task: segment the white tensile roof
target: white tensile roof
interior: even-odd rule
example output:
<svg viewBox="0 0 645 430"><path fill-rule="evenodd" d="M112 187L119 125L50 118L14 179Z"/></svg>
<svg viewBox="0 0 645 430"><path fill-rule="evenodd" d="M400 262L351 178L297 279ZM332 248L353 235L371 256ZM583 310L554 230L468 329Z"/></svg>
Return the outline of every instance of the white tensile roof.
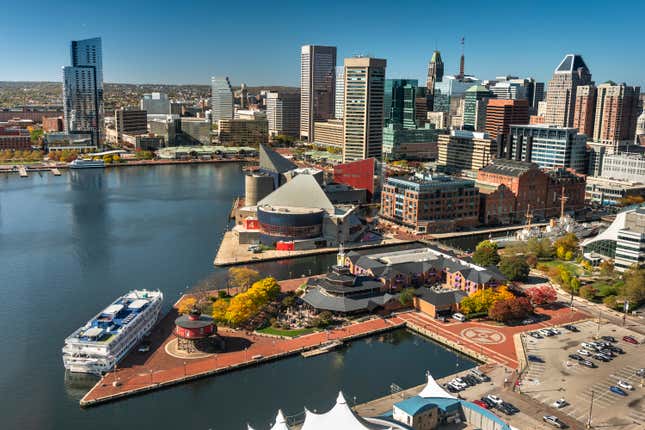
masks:
<svg viewBox="0 0 645 430"><path fill-rule="evenodd" d="M336 405L329 411L323 414L316 414L305 409L306 417L301 430L368 430L371 428L366 426L359 417L357 417L348 405L341 391L337 399Z"/></svg>
<svg viewBox="0 0 645 430"><path fill-rule="evenodd" d="M423 389L418 395L419 397L426 398L444 398L455 399L457 398L442 388L434 379L428 371L427 374L427 384Z"/></svg>
<svg viewBox="0 0 645 430"><path fill-rule="evenodd" d="M271 427L271 430L289 430L289 428L287 425L286 420L281 410L279 410L277 415L276 418L275 424Z"/></svg>
<svg viewBox="0 0 645 430"><path fill-rule="evenodd" d="M257 203L258 207L266 205L270 206L281 207L310 208L320 208L332 213L335 208L314 177L310 175L303 174L297 176L277 189Z"/></svg>

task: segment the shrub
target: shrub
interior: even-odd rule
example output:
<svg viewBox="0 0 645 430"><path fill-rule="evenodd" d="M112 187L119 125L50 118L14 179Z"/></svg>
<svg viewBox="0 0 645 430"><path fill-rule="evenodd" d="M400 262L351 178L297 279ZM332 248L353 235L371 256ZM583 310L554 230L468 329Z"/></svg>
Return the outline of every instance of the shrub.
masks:
<svg viewBox="0 0 645 430"><path fill-rule="evenodd" d="M592 285L584 285L586 286L582 286L579 290L579 296L585 299L590 300L594 299L597 293L597 292L596 288Z"/></svg>

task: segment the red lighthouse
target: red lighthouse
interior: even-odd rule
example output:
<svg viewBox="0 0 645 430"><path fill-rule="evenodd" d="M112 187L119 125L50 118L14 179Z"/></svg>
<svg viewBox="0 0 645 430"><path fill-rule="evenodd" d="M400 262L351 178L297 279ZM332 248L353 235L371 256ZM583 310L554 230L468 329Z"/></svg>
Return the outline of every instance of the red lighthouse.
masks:
<svg viewBox="0 0 645 430"><path fill-rule="evenodd" d="M189 352L193 352L199 350L199 344L204 340L208 339L217 333L217 328L212 318L202 314L196 309L192 309L188 315L182 315L175 320L175 328L174 332L178 339L178 349Z"/></svg>

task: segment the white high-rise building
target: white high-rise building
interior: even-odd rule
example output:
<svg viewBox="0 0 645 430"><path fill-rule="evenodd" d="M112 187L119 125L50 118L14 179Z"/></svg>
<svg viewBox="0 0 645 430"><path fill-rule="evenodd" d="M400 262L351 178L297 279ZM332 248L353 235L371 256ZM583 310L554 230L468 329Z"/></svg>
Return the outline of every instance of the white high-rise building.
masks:
<svg viewBox="0 0 645 430"><path fill-rule="evenodd" d="M94 38L71 42L70 49L71 65L63 67L63 92L64 120L65 132L72 133L89 132L92 136L93 145L100 145L102 141L104 112L103 91L102 54L101 38Z"/></svg>
<svg viewBox="0 0 645 430"><path fill-rule="evenodd" d="M234 100L233 91L228 77L213 76L212 79L212 121L215 125L219 120L233 119L234 110L233 112Z"/></svg>
<svg viewBox="0 0 645 430"><path fill-rule="evenodd" d="M355 58L346 58L344 76L345 82L344 125L343 162L355 161L374 157L380 160L382 153L384 114L384 95L386 60L366 57L359 57Z"/></svg>
<svg viewBox="0 0 645 430"><path fill-rule="evenodd" d="M334 115L336 119L343 119L344 97L344 90L345 86L344 79L344 66L337 66L336 69L336 76L335 99L335 115Z"/></svg>
<svg viewBox="0 0 645 430"><path fill-rule="evenodd" d="M266 113L268 121L269 131L269 136L281 135L298 136L300 123L300 93L288 93L266 92Z"/></svg>
<svg viewBox="0 0 645 430"><path fill-rule="evenodd" d="M303 45L301 49L301 93L300 136L310 142L314 142L314 123L334 118L335 69L336 65L336 47L329 46Z"/></svg>

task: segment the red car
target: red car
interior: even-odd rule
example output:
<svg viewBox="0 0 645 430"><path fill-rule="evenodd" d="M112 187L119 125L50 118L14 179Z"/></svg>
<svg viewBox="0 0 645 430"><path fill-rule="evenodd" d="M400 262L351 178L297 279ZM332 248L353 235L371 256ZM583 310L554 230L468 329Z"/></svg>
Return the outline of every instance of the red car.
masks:
<svg viewBox="0 0 645 430"><path fill-rule="evenodd" d="M489 409L488 405L485 403L479 400L475 400L471 403L473 403L485 409Z"/></svg>
<svg viewBox="0 0 645 430"><path fill-rule="evenodd" d="M624 336L623 339L625 341L632 344L639 344L639 343L634 337L628 336Z"/></svg>

